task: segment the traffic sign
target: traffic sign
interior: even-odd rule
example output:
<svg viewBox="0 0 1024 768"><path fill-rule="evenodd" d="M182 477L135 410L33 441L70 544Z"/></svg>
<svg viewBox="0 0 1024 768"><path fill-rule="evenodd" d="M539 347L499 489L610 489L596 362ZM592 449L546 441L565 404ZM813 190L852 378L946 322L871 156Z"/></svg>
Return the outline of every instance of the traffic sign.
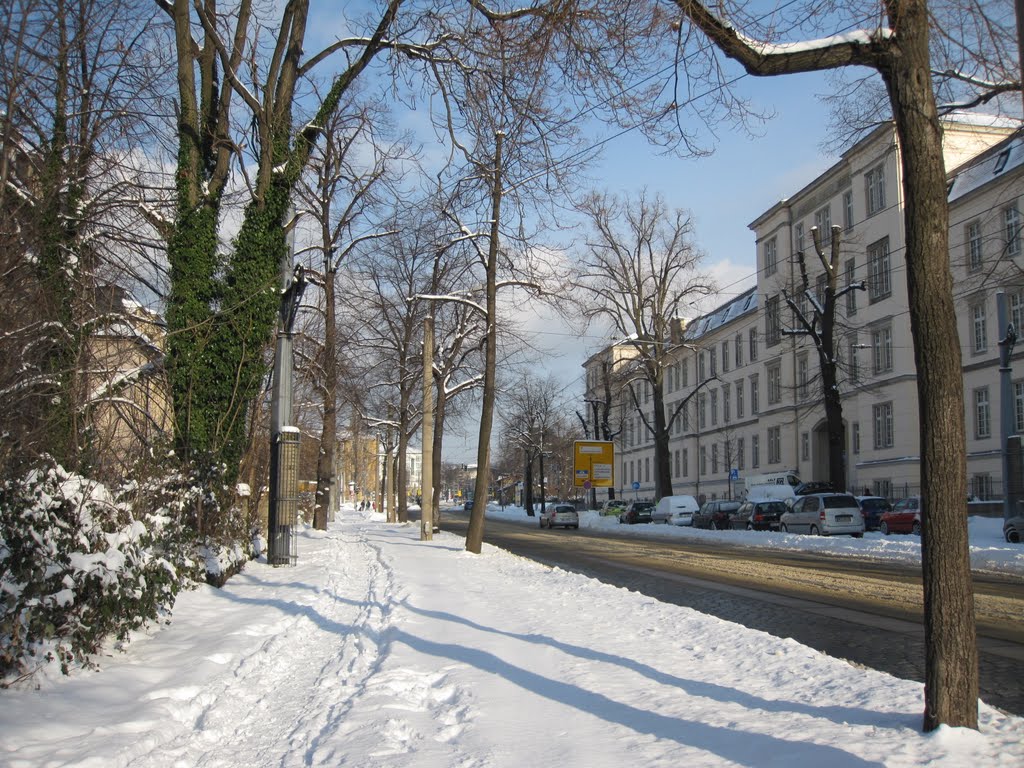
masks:
<svg viewBox="0 0 1024 768"><path fill-rule="evenodd" d="M637 490L639 490L640 486L640 482L638 481L633 481L632 485L632 489L636 491Z"/></svg>

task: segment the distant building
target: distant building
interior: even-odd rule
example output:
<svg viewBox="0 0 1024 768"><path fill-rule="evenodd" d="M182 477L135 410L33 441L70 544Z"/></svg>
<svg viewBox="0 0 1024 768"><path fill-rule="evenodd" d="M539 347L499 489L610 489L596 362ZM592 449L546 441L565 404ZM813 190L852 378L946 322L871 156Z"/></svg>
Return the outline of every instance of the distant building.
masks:
<svg viewBox="0 0 1024 768"><path fill-rule="evenodd" d="M795 325L782 295L784 289L806 306L811 302L798 291L798 251L805 251L810 285L823 291L824 273L811 245L812 226L825 234L826 253L832 224L841 226L842 285L865 280L867 290L850 292L838 307L836 333L843 401L848 488L898 498L920 490L920 464L916 371L908 311L904 255L903 203L898 141L893 127L888 123L874 130L807 186L767 210L749 225L756 237L757 285L703 316L680 323L672 340L674 360L666 371L666 409L669 414L689 397L672 433L670 463L673 492L711 499L738 495L737 479L751 473L791 469L807 480L828 478L828 447L816 350L806 338L783 333ZM1024 192L1024 139L1004 125L961 117L945 121L944 148L949 175L950 255L962 345L970 490L981 499L1002 495L998 345L1006 330L996 327L996 292L1004 290L1014 327L1024 328L1024 256L1021 239L1020 199ZM653 442L627 392L615 391L619 491L639 482L639 496L654 494ZM617 344L591 357L585 364L588 400L598 395L607 371L629 363L628 345ZM1017 429L1024 431L1024 363L1016 364L1013 406Z"/></svg>

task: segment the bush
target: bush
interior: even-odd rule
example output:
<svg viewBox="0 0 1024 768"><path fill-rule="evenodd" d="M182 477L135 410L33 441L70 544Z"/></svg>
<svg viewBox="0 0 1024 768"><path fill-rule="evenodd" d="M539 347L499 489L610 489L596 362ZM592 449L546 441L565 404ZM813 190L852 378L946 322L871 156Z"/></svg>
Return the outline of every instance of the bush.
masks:
<svg viewBox="0 0 1024 768"><path fill-rule="evenodd" d="M66 471L50 460L38 467L0 485L0 676L5 680L34 671L41 661L58 660L64 673L73 661L89 666L89 659L107 639L125 640L131 631L168 615L178 593L193 583L197 573L194 540L173 508L159 504L139 513L126 499L139 496L139 487L126 487L115 496L106 487Z"/></svg>

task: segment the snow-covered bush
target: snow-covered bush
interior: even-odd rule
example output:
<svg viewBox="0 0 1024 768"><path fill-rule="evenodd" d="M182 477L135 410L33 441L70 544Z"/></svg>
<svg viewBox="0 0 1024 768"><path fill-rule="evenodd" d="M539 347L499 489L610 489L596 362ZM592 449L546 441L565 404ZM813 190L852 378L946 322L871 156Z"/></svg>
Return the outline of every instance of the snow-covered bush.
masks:
<svg viewBox="0 0 1024 768"><path fill-rule="evenodd" d="M194 541L172 509L156 506L140 511L124 500L139 490L135 486L116 496L101 485L66 470L49 460L24 475L0 484L0 678L6 680L31 671L43 660L58 660L64 672L73 661L89 665L89 659L106 639L124 640L129 632L166 615L180 590L192 584L197 574Z"/></svg>

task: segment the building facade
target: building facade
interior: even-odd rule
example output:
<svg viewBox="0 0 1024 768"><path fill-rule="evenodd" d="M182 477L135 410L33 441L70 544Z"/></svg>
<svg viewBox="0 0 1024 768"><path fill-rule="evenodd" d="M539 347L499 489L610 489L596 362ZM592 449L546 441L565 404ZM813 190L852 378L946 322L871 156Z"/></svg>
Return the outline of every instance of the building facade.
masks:
<svg viewBox="0 0 1024 768"><path fill-rule="evenodd" d="M892 125L882 125L851 148L836 164L789 198L771 207L749 225L756 238L757 285L703 316L679 323L665 375L666 417L672 419L670 464L673 492L708 499L739 496L744 475L792 469L805 480L828 479L828 441L817 350L804 334L787 298L809 319L825 290L826 275L812 239L816 227L824 254L830 254L834 227L839 226L838 288L855 285L837 304L834 337L843 413L847 489L895 498L917 493L920 485L916 370L907 296L901 174L898 141ZM982 499L1002 496L999 349L1007 329L997 322L997 294L1003 293L1008 321L1019 329L1024 321L1024 263L1020 231L1020 199L1024 192L1024 141L999 124L961 118L945 123L944 148L949 175L950 256L962 351L970 491ZM654 444L627 392L616 391L618 488L627 497L654 497ZM605 380L618 380L599 364L612 358L628 366L628 344L609 347L587 360L587 400L597 397ZM1024 432L1024 364L1011 387L1015 428Z"/></svg>

